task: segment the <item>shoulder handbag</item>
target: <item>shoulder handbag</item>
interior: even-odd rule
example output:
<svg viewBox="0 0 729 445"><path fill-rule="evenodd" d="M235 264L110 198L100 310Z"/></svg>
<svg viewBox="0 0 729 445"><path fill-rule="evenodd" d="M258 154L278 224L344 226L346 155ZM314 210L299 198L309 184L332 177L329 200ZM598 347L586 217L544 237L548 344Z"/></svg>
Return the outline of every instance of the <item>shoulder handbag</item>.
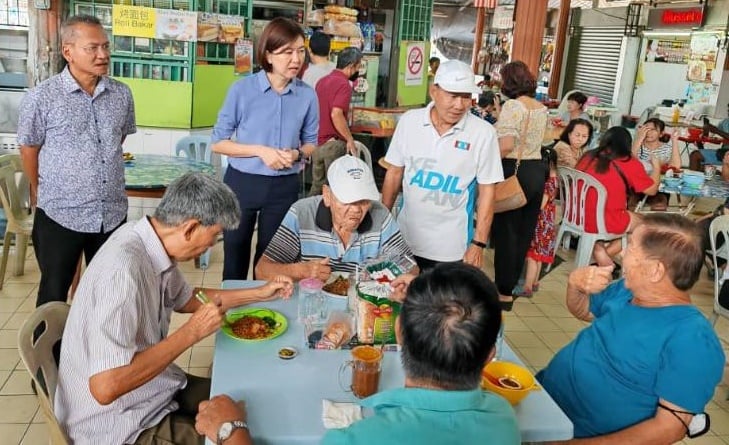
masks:
<svg viewBox="0 0 729 445"><path fill-rule="evenodd" d="M624 184L626 191L627 202L626 205L628 209L632 209L636 208L640 198L633 188L629 184L626 176L623 171L619 167L615 161L611 161L611 163L621 178Z"/></svg>
<svg viewBox="0 0 729 445"><path fill-rule="evenodd" d="M517 156L514 174L503 181L495 185L494 197L494 213L499 213L514 210L523 207L527 202L526 197L517 177L518 170L520 165L524 142L520 142L517 151ZM521 137L522 141L526 139L526 131L528 127L531 111L527 109L527 113L525 123L522 127L522 132Z"/></svg>

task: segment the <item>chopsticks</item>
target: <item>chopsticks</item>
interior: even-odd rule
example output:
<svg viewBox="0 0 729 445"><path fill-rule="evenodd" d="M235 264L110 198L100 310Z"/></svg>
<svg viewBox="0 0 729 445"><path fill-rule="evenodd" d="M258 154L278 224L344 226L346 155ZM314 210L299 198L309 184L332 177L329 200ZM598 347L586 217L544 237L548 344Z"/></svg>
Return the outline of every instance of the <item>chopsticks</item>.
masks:
<svg viewBox="0 0 729 445"><path fill-rule="evenodd" d="M198 290L195 294L195 298L203 304L211 303L211 301L205 294L202 290ZM226 326L231 326L231 324L228 320L227 318L227 314L224 314L222 318L223 325Z"/></svg>

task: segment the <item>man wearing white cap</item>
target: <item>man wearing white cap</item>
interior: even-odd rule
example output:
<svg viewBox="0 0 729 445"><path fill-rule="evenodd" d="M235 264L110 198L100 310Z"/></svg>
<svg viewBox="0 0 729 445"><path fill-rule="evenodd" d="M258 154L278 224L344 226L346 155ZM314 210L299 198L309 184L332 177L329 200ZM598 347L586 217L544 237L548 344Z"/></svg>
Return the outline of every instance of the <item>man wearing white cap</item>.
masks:
<svg viewBox="0 0 729 445"><path fill-rule="evenodd" d="M369 259L391 254L400 257L412 257L412 253L404 241L397 224L388 210L379 201L379 195L371 169L364 161L350 155L345 155L332 162L327 173L328 185L323 186L322 195L301 199L291 206L256 267L256 277L263 280L285 272L296 280L313 277L326 281L332 272L354 272L357 265Z"/></svg>
<svg viewBox="0 0 729 445"><path fill-rule="evenodd" d="M429 89L432 100L425 108L409 111L399 121L385 159L392 167L388 168L383 187L382 202L388 208L392 208L398 193L402 188L404 203L398 218L405 240L412 249L420 270L431 268L437 263L460 261L480 267L493 216L494 184L504 180L496 131L490 124L470 114L472 95L479 93L470 67L463 62L452 60L441 64ZM476 219L475 228L473 222L475 210Z"/></svg>

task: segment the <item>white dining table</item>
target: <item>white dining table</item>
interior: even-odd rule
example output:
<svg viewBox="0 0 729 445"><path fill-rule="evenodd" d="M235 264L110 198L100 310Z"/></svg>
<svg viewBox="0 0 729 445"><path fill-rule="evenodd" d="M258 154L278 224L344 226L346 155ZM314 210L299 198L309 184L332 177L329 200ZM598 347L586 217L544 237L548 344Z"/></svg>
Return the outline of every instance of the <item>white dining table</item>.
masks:
<svg viewBox="0 0 729 445"><path fill-rule="evenodd" d="M251 434L257 445L306 445L319 443L326 430L322 422L322 400L327 399L338 402L357 402L358 398L341 388L339 381L339 367L351 357L349 350L316 350L307 348L304 326L297 322L298 298L295 294L291 299L255 304L250 307L265 307L282 313L288 320L288 329L280 337L258 342L246 342L234 339L221 332L216 336L212 376L211 396L224 393L237 400L245 400ZM521 403L514 407L523 442L527 443L569 439L573 437L573 425L544 389L531 392ZM383 359L379 391L403 387L404 373L401 365L399 352L387 351ZM223 281L223 289L246 288L262 285L262 281ZM279 359L278 352L283 346L294 346L299 354L291 360ZM505 342L501 359L523 364ZM328 308L346 310L346 300L329 297Z"/></svg>

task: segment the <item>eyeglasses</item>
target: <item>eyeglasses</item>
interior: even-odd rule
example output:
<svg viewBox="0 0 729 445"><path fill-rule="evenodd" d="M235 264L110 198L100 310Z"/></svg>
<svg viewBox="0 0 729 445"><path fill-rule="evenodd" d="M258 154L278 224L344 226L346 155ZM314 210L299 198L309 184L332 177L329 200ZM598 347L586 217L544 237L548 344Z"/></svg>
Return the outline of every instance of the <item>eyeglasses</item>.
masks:
<svg viewBox="0 0 729 445"><path fill-rule="evenodd" d="M301 47L299 48L287 48L279 51L271 52L271 54L276 55L282 55L288 58L292 58L295 53L299 58L303 59L306 54L306 47Z"/></svg>
<svg viewBox="0 0 729 445"><path fill-rule="evenodd" d="M104 43L106 44L98 45L90 45L82 47L80 47L85 53L90 55L93 54L97 54L100 50L105 54L111 53L110 52L110 43Z"/></svg>

